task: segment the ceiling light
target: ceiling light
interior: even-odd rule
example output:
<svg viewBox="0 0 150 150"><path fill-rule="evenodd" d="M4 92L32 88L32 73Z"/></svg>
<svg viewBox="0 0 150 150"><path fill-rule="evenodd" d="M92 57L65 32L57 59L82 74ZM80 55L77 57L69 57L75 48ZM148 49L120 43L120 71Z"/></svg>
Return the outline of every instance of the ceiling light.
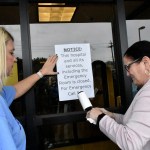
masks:
<svg viewBox="0 0 150 150"><path fill-rule="evenodd" d="M66 4L64 3L39 3L38 5L39 21L40 22L60 22L71 21L73 15L76 9L76 7L64 7L62 6Z"/></svg>

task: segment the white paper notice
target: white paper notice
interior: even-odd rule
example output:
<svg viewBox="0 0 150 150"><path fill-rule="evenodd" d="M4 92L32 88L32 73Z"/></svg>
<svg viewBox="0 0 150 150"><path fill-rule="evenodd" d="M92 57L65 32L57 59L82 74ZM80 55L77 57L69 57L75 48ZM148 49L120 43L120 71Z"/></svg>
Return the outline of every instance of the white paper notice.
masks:
<svg viewBox="0 0 150 150"><path fill-rule="evenodd" d="M58 56L57 67L57 72L59 72L59 74L57 75L59 94L59 100L62 101L78 99L77 94L80 91L84 91L89 98L94 96L93 78L91 62L91 58L90 45L88 44L64 44L62 45L55 45L55 52Z"/></svg>

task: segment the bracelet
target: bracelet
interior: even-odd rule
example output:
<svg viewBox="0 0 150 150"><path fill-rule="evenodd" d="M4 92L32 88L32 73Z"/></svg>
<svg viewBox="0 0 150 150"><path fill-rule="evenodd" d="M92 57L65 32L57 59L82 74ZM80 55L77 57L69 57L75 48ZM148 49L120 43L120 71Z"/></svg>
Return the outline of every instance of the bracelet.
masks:
<svg viewBox="0 0 150 150"><path fill-rule="evenodd" d="M41 78L43 78L43 75L40 70L39 72L38 70L37 75Z"/></svg>
<svg viewBox="0 0 150 150"><path fill-rule="evenodd" d="M99 126L99 124L100 120L106 115L104 113L100 114L97 118L97 120L96 125Z"/></svg>

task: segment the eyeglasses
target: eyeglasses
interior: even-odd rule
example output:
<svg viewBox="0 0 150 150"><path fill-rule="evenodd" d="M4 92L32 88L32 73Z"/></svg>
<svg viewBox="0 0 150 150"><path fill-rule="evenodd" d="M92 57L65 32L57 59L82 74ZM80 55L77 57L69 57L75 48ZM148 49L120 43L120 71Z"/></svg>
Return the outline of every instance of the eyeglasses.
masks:
<svg viewBox="0 0 150 150"><path fill-rule="evenodd" d="M130 68L132 64L133 64L141 60L141 58L139 58L133 61L127 65L124 65L124 68L127 70L125 71L129 71Z"/></svg>

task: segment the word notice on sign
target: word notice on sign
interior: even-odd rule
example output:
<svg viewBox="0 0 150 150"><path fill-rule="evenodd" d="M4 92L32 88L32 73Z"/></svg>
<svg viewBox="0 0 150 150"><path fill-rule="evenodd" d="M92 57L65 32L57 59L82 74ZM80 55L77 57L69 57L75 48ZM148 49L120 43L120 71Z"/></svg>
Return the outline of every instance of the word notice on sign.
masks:
<svg viewBox="0 0 150 150"><path fill-rule="evenodd" d="M90 97L94 97L93 76L92 71L91 60L90 45L88 44L65 44L61 45L55 45L55 52L58 56L57 67L57 72L59 72L59 74L57 75L59 94L59 100L62 101L78 99L77 97L77 93L80 91L84 91L87 95L90 99Z"/></svg>

